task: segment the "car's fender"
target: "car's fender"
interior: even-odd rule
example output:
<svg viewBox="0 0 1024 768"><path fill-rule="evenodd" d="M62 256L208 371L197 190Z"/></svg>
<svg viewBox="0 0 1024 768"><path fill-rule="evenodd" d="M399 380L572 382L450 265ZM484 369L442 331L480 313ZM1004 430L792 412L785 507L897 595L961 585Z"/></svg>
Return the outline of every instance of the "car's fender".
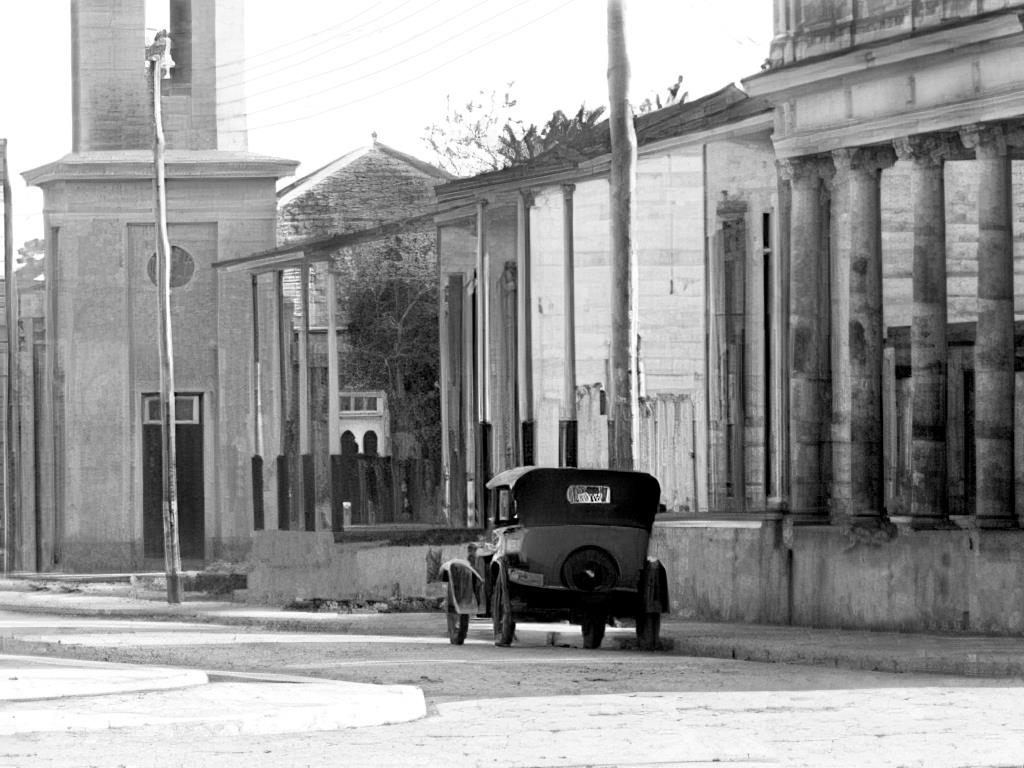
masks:
<svg viewBox="0 0 1024 768"><path fill-rule="evenodd" d="M461 614L475 614L484 613L479 602L480 587L484 582L483 578L466 559L456 558L444 562L440 567L441 582L450 583L456 611Z"/></svg>

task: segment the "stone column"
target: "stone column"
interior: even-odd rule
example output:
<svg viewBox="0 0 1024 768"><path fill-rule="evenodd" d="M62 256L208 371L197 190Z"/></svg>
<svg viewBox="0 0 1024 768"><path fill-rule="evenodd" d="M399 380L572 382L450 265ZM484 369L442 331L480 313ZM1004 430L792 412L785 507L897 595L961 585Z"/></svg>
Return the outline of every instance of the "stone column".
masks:
<svg viewBox="0 0 1024 768"><path fill-rule="evenodd" d="M930 135L896 140L895 147L900 159L912 162L911 191L914 206L911 343L912 396L911 497L909 516L897 516L895 521L917 528L929 528L948 524L946 427L947 423L947 299L945 233L944 163L954 148L949 137L942 135Z"/></svg>
<svg viewBox="0 0 1024 768"><path fill-rule="evenodd" d="M978 268L976 337L974 350L976 485L976 522L983 527L1016 527L1014 496L1014 310L1014 268L1012 239L1011 160L1007 150L1005 133L1001 126L976 126L960 132L965 145L975 149L979 177L978 198Z"/></svg>
<svg viewBox="0 0 1024 768"><path fill-rule="evenodd" d="M793 158L782 162L781 171L791 182L790 266L789 275L789 344L790 514L815 517L826 514L823 477L829 371L827 349L823 342L827 337L827 301L821 289L828 259L823 227L822 178L831 171L831 164L818 158Z"/></svg>
<svg viewBox="0 0 1024 768"><path fill-rule="evenodd" d="M883 339L880 186L881 170L894 164L895 155L891 147L879 148L842 149L832 153L836 174L833 184L833 219L836 273L833 282L833 475L832 510L834 516L879 520L883 506L882 385Z"/></svg>

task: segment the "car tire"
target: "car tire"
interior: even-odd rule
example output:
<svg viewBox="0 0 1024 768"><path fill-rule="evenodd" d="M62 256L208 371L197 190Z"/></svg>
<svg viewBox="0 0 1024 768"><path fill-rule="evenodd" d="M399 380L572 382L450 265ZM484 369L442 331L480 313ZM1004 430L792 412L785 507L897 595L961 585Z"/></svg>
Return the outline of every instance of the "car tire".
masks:
<svg viewBox="0 0 1024 768"><path fill-rule="evenodd" d="M448 637L451 644L456 645L463 645L468 632L469 618L469 614L461 614L457 612L454 596L454 590L452 585L449 581L447 588L446 605L447 629Z"/></svg>
<svg viewBox="0 0 1024 768"><path fill-rule="evenodd" d="M659 640L661 621L661 613L651 613L639 614L636 621L636 628L638 647L642 650L652 651L657 649Z"/></svg>
<svg viewBox="0 0 1024 768"><path fill-rule="evenodd" d="M600 647L605 633L606 617L602 614L585 614L582 619L583 648L588 649L595 649Z"/></svg>
<svg viewBox="0 0 1024 768"><path fill-rule="evenodd" d="M515 629L515 624L512 618L511 603L507 572L504 568L499 568L492 592L492 618L494 633L494 643L498 646L510 646L513 640Z"/></svg>

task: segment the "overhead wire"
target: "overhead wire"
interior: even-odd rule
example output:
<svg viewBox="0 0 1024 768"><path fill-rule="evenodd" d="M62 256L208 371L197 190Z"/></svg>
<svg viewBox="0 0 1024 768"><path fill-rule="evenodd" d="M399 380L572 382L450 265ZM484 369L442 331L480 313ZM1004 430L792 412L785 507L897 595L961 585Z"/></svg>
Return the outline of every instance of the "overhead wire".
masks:
<svg viewBox="0 0 1024 768"><path fill-rule="evenodd" d="M347 101L317 112L281 121L250 126L250 130L257 130L271 128L312 119L363 102L417 81L497 41L508 37L579 1L577 0L565 0L567 1L511 30L497 36L492 37L473 47L443 62L412 77L384 88L378 89L374 93ZM269 108L259 111L268 111Z"/></svg>
<svg viewBox="0 0 1024 768"><path fill-rule="evenodd" d="M383 19L409 5L416 0L406 0L400 6L372 19L360 26L339 31L313 44L306 49L274 59L262 62L243 72L235 72L234 76L244 75L249 79L253 79L252 70L265 68L276 65L274 74L282 70L286 70L323 56L336 55L338 45L343 41L361 35L373 35L397 24L401 24L424 12L442 0L433 0L426 6L420 6L411 13L396 20L381 23ZM298 61L291 61L285 64L280 63L294 57L305 54L317 48L325 49ZM256 78L267 77L263 74L254 76Z"/></svg>
<svg viewBox="0 0 1024 768"><path fill-rule="evenodd" d="M248 111L249 116L273 110L315 97L384 73L421 56L432 52L436 47L452 41L481 26L534 1L535 0L522 0L522 1L499 12L436 43L425 49L385 66L351 79L333 84L329 87L271 105ZM527 26L551 14L551 11L528 22L522 26ZM411 82L436 70L432 69L406 82ZM303 82L313 78L309 77L296 82ZM493 39L500 39L508 35L503 35ZM512 31L518 31L524 27L519 27ZM560 9L564 6L558 6L555 10ZM470 52L478 49L474 48Z"/></svg>
<svg viewBox="0 0 1024 768"><path fill-rule="evenodd" d="M338 39L343 39L359 32L416 1L417 0L404 0L401 4L363 22L353 29L350 23L374 10L379 10L379 6L369 5L359 12L322 30L287 41L281 44L243 57L198 68L202 70L222 70L231 69L235 71L222 75L223 79L244 75L251 77L252 70L283 62L292 57L308 53L311 47L317 47ZM321 37L326 34L328 36L294 52L283 55L267 61L253 63L253 59L258 59L279 50L299 45L313 38ZM408 16L399 19L397 23L401 23L423 11L419 9ZM285 65L281 68L287 68L291 65Z"/></svg>
<svg viewBox="0 0 1024 768"><path fill-rule="evenodd" d="M389 54L389 50L380 50L375 53L351 62L302 78L295 79L283 82L265 89L249 93L245 96L222 102L226 104L244 101L257 96L330 75L343 71L378 57ZM447 18L442 21L403 40L393 44L391 48L399 48L445 25L468 12L484 6L491 0L481 0L480 2ZM296 64L307 62L324 54L319 54ZM437 4L441 0L435 0L430 6ZM396 65L404 62L396 62Z"/></svg>

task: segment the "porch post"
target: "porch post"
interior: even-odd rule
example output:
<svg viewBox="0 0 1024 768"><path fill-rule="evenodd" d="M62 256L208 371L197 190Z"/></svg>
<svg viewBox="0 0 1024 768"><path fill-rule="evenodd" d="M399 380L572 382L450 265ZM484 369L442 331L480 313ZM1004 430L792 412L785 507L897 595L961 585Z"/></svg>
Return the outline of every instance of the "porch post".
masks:
<svg viewBox="0 0 1024 768"><path fill-rule="evenodd" d="M817 519L826 513L823 476L826 427L826 405L829 373L825 342L828 332L827 300L822 294L823 277L827 268L827 250L823 235L822 178L831 171L831 164L816 158L794 158L782 162L782 171L791 181L790 263L789 278L789 332L790 514Z"/></svg>
<svg viewBox="0 0 1024 768"><path fill-rule="evenodd" d="M342 531L344 526L343 503L343 470L340 441L339 366L337 328L337 295L336 286L337 274L329 260L325 272L326 283L327 369L328 424L327 429L332 531Z"/></svg>
<svg viewBox="0 0 1024 768"><path fill-rule="evenodd" d="M518 371L518 395L519 417L521 421L521 453L519 460L522 465L532 465L534 461L534 428L532 350L532 302L531 279L530 210L533 204L533 193L522 189L517 198L517 273Z"/></svg>
<svg viewBox="0 0 1024 768"><path fill-rule="evenodd" d="M946 427L947 423L947 304L945 226L944 163L950 152L949 138L938 134L897 140L895 146L900 159L912 161L911 188L914 210L913 280L913 307L911 325L912 418L911 477L910 517L898 516L895 520L915 528L941 527L948 524Z"/></svg>
<svg viewBox="0 0 1024 768"><path fill-rule="evenodd" d="M251 461L252 480L253 530L262 530L265 526L263 488L264 490L263 455L263 419L261 379L262 371L259 325L260 321L259 302L258 275L254 273L251 277L251 301L253 345L252 391L253 419L253 455Z"/></svg>
<svg viewBox="0 0 1024 768"><path fill-rule="evenodd" d="M881 170L894 164L895 156L891 148L840 149L832 154L836 169L833 205L837 272L834 283L835 336L833 367L834 386L833 449L834 481L832 499L834 516L880 520L883 503L882 399L883 323L880 182Z"/></svg>
<svg viewBox="0 0 1024 768"><path fill-rule="evenodd" d="M474 525L485 525L488 512L486 483L489 479L490 457L490 432L488 390L489 362L488 292L489 274L486 246L486 202L480 200L477 204L476 225L477 231L475 297L476 333L476 385L475 389L477 417L478 421L475 452L476 462L474 481L476 519Z"/></svg>
<svg viewBox="0 0 1024 768"><path fill-rule="evenodd" d="M1015 385L1014 362L1014 268L1012 236L1011 159L1007 151L1005 131L1002 126L976 126L960 132L966 146L975 148L979 176L978 199L978 246L977 321L974 351L976 492L976 523L985 528L1008 528L1017 526L1014 498L1014 403Z"/></svg>
<svg viewBox="0 0 1024 768"><path fill-rule="evenodd" d="M291 526L291 477L288 450L288 436L289 392L290 342L292 334L292 320L285 317L284 286L284 270L277 270L274 274L274 302L278 335L278 381L280 397L279 442L281 452L276 459L277 464L278 530L289 530Z"/></svg>
<svg viewBox="0 0 1024 768"><path fill-rule="evenodd" d="M574 219L573 196L575 185L565 183L562 187L563 209L563 255L564 353L562 418L559 425L559 464L565 467L574 467L578 465L578 455L576 393L575 299L574 252Z"/></svg>
<svg viewBox="0 0 1024 768"><path fill-rule="evenodd" d="M309 384L309 315L310 311L309 288L310 270L309 265L304 263L300 269L300 292L301 310L298 357L299 361L298 380L298 400L300 479L299 483L301 503L305 530L312 531L316 529L315 512L315 486L313 472L313 458L311 452L311 430Z"/></svg>

